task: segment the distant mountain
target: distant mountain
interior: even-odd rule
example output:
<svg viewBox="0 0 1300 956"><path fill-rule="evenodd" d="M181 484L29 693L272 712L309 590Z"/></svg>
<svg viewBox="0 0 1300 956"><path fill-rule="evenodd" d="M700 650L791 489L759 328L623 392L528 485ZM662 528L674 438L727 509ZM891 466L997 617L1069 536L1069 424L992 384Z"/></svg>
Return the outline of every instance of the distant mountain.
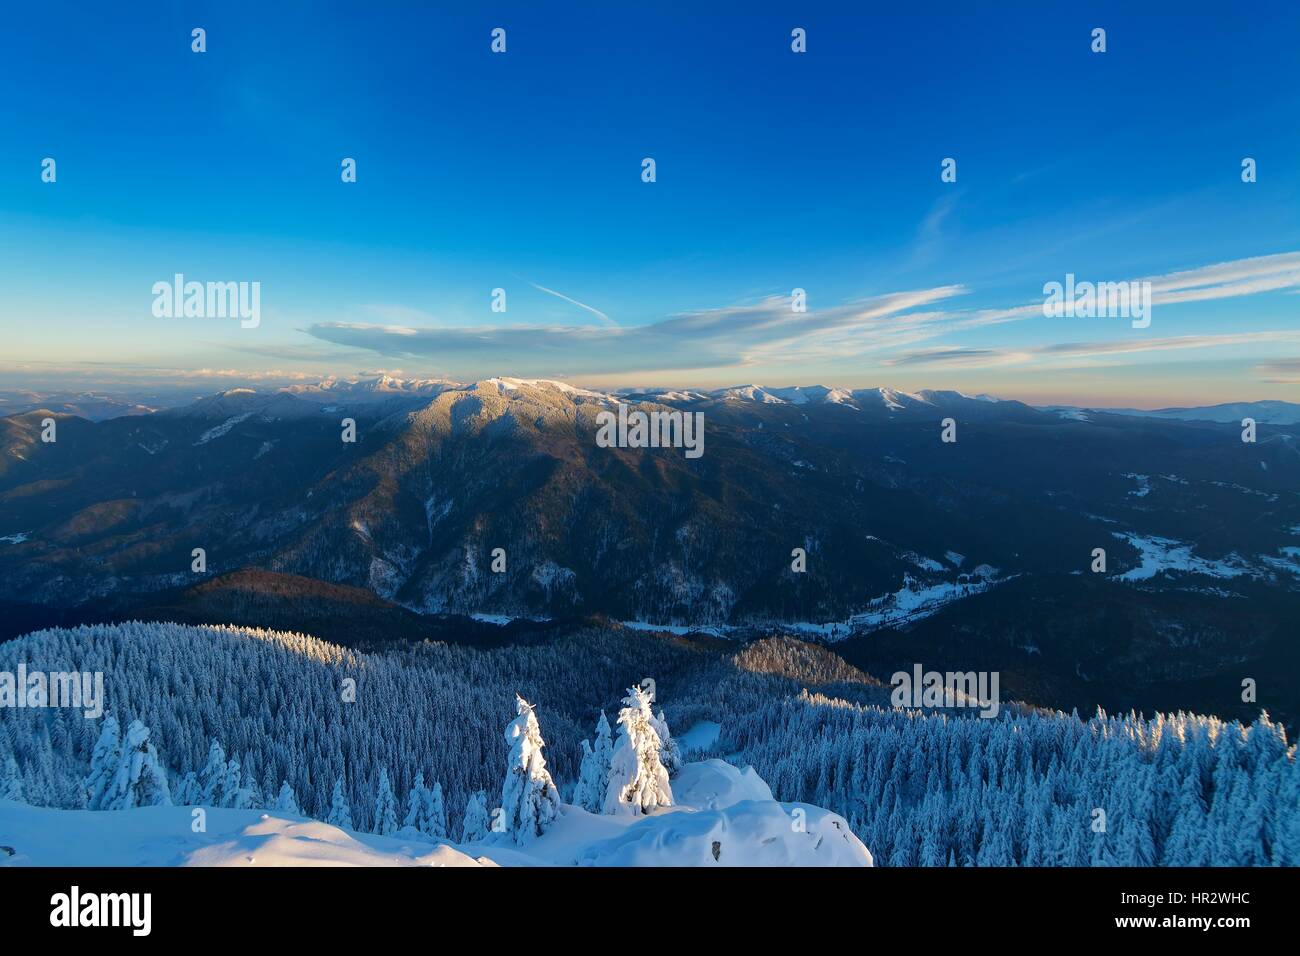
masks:
<svg viewBox="0 0 1300 956"><path fill-rule="evenodd" d="M1246 417L1254 419L1257 424L1300 424L1300 404L1277 400L1250 401L1184 408L1169 408L1150 410L1122 408L1085 408L1070 406L1051 406L1048 410L1057 411L1066 416L1086 420L1090 414L1119 415L1182 421L1204 421L1239 424Z"/></svg>
<svg viewBox="0 0 1300 956"><path fill-rule="evenodd" d="M92 392L38 392L27 390L0 390L0 415L10 416L44 409L61 414L74 415L94 422L122 416L148 414L157 410L158 406L116 396Z"/></svg>

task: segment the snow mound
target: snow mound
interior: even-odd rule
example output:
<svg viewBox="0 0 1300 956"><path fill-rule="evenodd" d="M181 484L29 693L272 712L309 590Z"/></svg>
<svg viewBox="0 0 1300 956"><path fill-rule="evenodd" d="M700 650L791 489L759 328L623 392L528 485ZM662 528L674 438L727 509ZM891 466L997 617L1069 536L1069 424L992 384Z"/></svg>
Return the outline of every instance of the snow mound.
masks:
<svg viewBox="0 0 1300 956"><path fill-rule="evenodd" d="M640 819L617 836L588 846L576 859L580 866L872 866L871 855L842 817L823 809L802 804L781 804L771 801L742 801L720 810L670 811Z"/></svg>
<svg viewBox="0 0 1300 956"><path fill-rule="evenodd" d="M707 761L685 765L672 783L675 797L679 805L689 806L704 810L724 809L744 801L774 801L769 787L751 766L739 769L719 759L712 759Z"/></svg>
<svg viewBox="0 0 1300 956"><path fill-rule="evenodd" d="M229 840L194 852L187 857L186 866L471 866L494 865L487 861L477 860L447 845L433 845L428 842L350 833L334 826L314 820L296 821L284 814L267 815L265 819L246 827Z"/></svg>
<svg viewBox="0 0 1300 956"><path fill-rule="evenodd" d="M0 800L0 844L14 848L13 857L0 854L0 866L491 866L449 846L348 832L328 824L277 811L205 808L205 832L194 832L194 807L152 807L113 811L59 810Z"/></svg>

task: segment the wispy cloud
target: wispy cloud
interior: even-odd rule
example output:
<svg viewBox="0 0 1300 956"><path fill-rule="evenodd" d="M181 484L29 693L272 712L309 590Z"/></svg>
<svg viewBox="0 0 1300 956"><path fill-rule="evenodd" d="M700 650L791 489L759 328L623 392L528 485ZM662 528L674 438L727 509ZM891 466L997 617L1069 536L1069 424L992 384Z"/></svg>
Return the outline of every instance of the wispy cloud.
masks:
<svg viewBox="0 0 1300 956"><path fill-rule="evenodd" d="M305 331L318 340L399 360L436 361L442 368L547 375L607 374L740 367L776 362L869 358L882 366L986 367L1032 363L1059 364L1063 359L1296 341L1300 331L1266 331L1161 337L1134 336L1116 326L1115 339L1028 346L941 341L1003 324L1030 321L1054 322L1061 332L1080 328L1042 317L1042 300L1000 308L952 309L947 303L969 292L963 285L949 285L902 291L806 312L795 312L787 296L770 296L751 302L681 314L641 326L619 326L601 311L534 282L533 286L596 315L605 325L430 326L344 322L318 322ZM1151 283L1155 306L1225 299L1300 288L1300 251L1225 262L1138 279Z"/></svg>
<svg viewBox="0 0 1300 956"><path fill-rule="evenodd" d="M1193 335L1159 338L1058 343L1015 349L988 348L984 349L938 348L918 350L884 359L881 364L888 366L921 365L970 367L987 367L1030 362L1038 359L1079 358L1180 350L1197 350L1266 343L1300 343L1300 329L1293 331L1270 331L1235 333L1216 335Z"/></svg>
<svg viewBox="0 0 1300 956"><path fill-rule="evenodd" d="M1261 376L1261 380L1270 384L1300 384L1300 358L1276 360L1256 365L1254 371Z"/></svg>
<svg viewBox="0 0 1300 956"><path fill-rule="evenodd" d="M794 312L789 297L771 297L749 304L674 316L655 323L635 327L545 326L524 325L418 329L350 323L317 323L307 330L314 337L346 347L368 349L391 358L410 357L450 364L471 364L480 369L503 369L518 374L582 374L714 368L752 364L760 358L870 336L884 319L895 316L904 328L909 317L898 314L962 293L961 287L948 286L932 289L901 292L814 312Z"/></svg>
<svg viewBox="0 0 1300 956"><path fill-rule="evenodd" d="M1294 252L1237 260L1148 278L1152 285L1153 302L1158 305L1229 298L1300 287L1300 252Z"/></svg>

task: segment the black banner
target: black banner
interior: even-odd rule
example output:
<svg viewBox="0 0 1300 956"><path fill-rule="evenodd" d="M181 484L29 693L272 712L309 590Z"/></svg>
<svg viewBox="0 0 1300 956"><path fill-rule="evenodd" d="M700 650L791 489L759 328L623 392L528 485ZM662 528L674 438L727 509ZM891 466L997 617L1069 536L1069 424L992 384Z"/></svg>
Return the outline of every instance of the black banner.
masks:
<svg viewBox="0 0 1300 956"><path fill-rule="evenodd" d="M931 936L941 924L973 941L979 933L1055 932L1068 939L1134 935L1180 937L1195 935L1226 942L1235 934L1260 929L1281 931L1295 915L1287 909L1296 885L1294 871L1283 869L890 869L852 870L730 869L723 873L702 870L516 869L250 869L238 873L229 869L0 869L0 905L9 942L30 936L101 935L129 943L194 941L196 932L218 936L256 932L257 942L372 940L390 931L421 924L431 932L482 933L484 944L507 929L515 905L542 916L543 936L559 932L563 914L572 914L575 930L626 925L626 894L643 892L665 928L678 922L686 928L700 919L739 939L783 924L796 932L805 924L902 938Z"/></svg>

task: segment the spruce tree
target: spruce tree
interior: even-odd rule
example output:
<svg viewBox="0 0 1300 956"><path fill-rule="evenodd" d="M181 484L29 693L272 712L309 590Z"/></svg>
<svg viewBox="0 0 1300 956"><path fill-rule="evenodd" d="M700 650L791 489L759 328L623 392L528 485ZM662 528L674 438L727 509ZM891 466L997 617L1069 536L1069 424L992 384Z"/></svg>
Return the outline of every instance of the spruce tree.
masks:
<svg viewBox="0 0 1300 956"><path fill-rule="evenodd" d="M515 843L523 845L544 833L556 817L561 802L541 752L545 745L532 705L516 694L517 717L506 728L505 737L509 750L506 775L503 783L501 804L505 829Z"/></svg>
<svg viewBox="0 0 1300 956"><path fill-rule="evenodd" d="M619 714L619 736L612 758L610 777L604 804L604 813L642 815L660 806L672 806L673 798L668 775L660 760L660 740L654 727L648 694L639 687L631 687L623 701L624 705Z"/></svg>
<svg viewBox="0 0 1300 956"><path fill-rule="evenodd" d="M122 752L116 772L103 800L103 809L112 810L171 805L170 793L166 774L159 761L157 753L149 739L149 729L138 720L133 720L129 726L122 744Z"/></svg>
<svg viewBox="0 0 1300 956"><path fill-rule="evenodd" d="M574 803L590 812L601 813L608 787L613 750L610 727L603 709L598 721L594 746L586 740L582 741L583 755L580 767L580 775L574 794Z"/></svg>
<svg viewBox="0 0 1300 956"><path fill-rule="evenodd" d="M330 804L325 823L347 830L354 830L351 809L344 792L342 777L338 777L334 786Z"/></svg>
<svg viewBox="0 0 1300 956"><path fill-rule="evenodd" d="M487 838L490 825L486 803L486 793L482 790L476 790L469 795L464 816L461 843L470 843L479 842Z"/></svg>
<svg viewBox="0 0 1300 956"><path fill-rule="evenodd" d="M104 724L92 755L90 771L85 781L86 803L87 809L94 810L104 809L104 799L109 790L121 759L121 749L120 730L116 717L110 715L104 718Z"/></svg>
<svg viewBox="0 0 1300 956"><path fill-rule="evenodd" d="M386 836L392 834L398 829L396 800L392 791L386 768L382 768L380 774L376 795L373 833Z"/></svg>
<svg viewBox="0 0 1300 956"><path fill-rule="evenodd" d="M300 815L301 812L298 806L294 791L286 779L282 784L276 799L275 808L278 812Z"/></svg>

